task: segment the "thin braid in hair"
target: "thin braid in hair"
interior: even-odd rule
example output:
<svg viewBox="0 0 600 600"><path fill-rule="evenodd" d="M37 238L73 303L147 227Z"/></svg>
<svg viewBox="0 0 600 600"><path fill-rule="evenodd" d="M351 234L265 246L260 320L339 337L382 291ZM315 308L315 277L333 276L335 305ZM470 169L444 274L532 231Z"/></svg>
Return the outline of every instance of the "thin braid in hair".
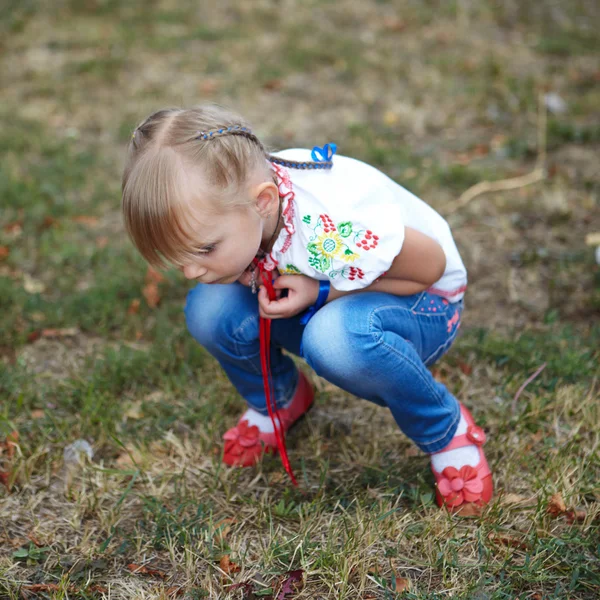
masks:
<svg viewBox="0 0 600 600"><path fill-rule="evenodd" d="M330 160L316 162L312 161L302 162L284 159L275 156L267 152L260 140L248 128L241 125L233 125L200 132L196 135L194 139L208 141L226 135L237 135L245 137L259 146L263 151L267 159L272 163L289 168L304 170L314 170L331 169L334 163Z"/></svg>

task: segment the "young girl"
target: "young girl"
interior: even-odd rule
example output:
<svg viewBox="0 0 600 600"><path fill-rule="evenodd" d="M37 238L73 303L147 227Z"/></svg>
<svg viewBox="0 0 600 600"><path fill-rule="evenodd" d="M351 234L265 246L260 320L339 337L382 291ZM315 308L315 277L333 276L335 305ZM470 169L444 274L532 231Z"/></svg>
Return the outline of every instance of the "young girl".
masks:
<svg viewBox="0 0 600 600"><path fill-rule="evenodd" d="M400 429L431 458L438 504L455 509L467 503L487 504L492 496L492 476L481 447L486 437L465 407L426 369L449 349L458 331L467 281L466 272L447 222L429 206L373 167L356 160L335 154L335 145L309 150L293 149L270 155L242 117L213 105L187 109L164 109L151 115L133 132L122 182L124 215L127 231L143 257L153 266L173 265L199 284L188 293L185 315L190 332L218 361L249 406L234 427L225 433L224 462L232 466L251 466L277 445L274 423L267 415L259 345L259 316L272 320L271 371L280 427L285 431L312 406L313 387L281 348L304 357L317 374L350 393L389 408ZM265 271L272 275L277 296L270 300L265 284L255 293Z"/></svg>

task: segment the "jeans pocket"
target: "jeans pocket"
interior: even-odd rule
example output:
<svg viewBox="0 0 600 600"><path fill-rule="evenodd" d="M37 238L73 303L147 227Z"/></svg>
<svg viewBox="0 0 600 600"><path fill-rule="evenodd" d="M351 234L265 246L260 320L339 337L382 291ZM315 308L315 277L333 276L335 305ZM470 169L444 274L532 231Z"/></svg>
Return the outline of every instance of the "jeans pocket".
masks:
<svg viewBox="0 0 600 600"><path fill-rule="evenodd" d="M427 341L423 344L424 354L423 359L426 365L430 365L441 357L451 346L458 332L463 302L451 303L446 299L437 295L423 292L410 310L421 323L421 327L424 337Z"/></svg>
<svg viewBox="0 0 600 600"><path fill-rule="evenodd" d="M429 317L442 316L452 310L453 306L448 300L438 295L426 292L422 292L418 297L416 301L411 308L411 311L416 315L427 316Z"/></svg>

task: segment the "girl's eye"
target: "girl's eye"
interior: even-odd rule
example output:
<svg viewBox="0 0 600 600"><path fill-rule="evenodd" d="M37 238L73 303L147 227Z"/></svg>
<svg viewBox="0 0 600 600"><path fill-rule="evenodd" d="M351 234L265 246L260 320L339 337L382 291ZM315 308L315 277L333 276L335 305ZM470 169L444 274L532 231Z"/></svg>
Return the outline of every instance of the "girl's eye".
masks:
<svg viewBox="0 0 600 600"><path fill-rule="evenodd" d="M197 250L196 253L199 254L203 255L208 254L214 251L216 247L214 244L210 244L212 245L205 246Z"/></svg>

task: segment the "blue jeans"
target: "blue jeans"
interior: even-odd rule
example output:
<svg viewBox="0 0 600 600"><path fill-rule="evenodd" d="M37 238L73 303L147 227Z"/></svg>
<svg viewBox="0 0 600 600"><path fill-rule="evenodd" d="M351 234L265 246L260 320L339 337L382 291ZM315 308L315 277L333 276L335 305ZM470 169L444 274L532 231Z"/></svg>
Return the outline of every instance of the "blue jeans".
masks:
<svg viewBox="0 0 600 600"><path fill-rule="evenodd" d="M272 324L271 365L277 406L284 406L292 399L298 380L298 371L290 357L282 353L282 348L299 356L302 344L304 357L317 374L349 393L389 408L400 429L424 451L429 453L441 450L451 441L460 420L459 403L444 385L434 379L427 367L446 352L456 337L463 302L452 304L436 295L425 292L411 296L398 296L375 292L363 292L342 297L328 303L304 326L300 324L300 317L274 320ZM185 309L187 326L194 338L216 358L237 390L250 406L262 414L267 414L260 363L258 310L256 297L249 288L240 284L218 285L199 284L189 292Z"/></svg>

